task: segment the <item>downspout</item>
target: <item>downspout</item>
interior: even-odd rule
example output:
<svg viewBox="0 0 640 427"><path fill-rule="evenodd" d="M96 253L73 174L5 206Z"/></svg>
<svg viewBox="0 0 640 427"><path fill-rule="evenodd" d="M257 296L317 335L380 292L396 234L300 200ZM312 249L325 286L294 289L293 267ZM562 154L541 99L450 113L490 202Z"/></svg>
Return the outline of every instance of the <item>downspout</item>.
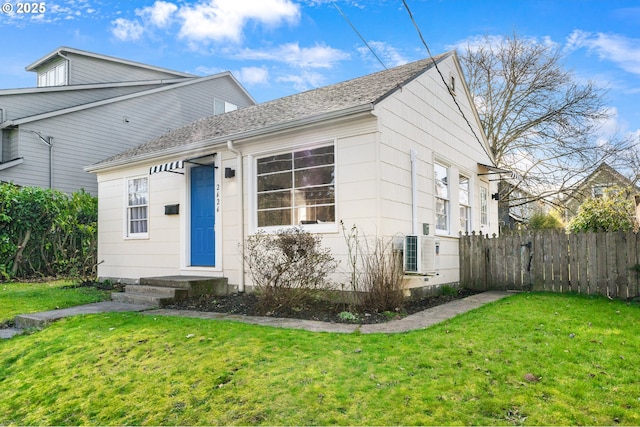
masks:
<svg viewBox="0 0 640 427"><path fill-rule="evenodd" d="M414 235L418 234L418 213L417 204L418 200L417 189L417 153L415 149L410 149L411 169L411 187L412 209L412 234Z"/></svg>
<svg viewBox="0 0 640 427"><path fill-rule="evenodd" d="M240 274L238 286L238 291L242 294L245 290L245 265L244 261L245 249L245 226L244 203L243 169L243 160L241 151L234 147L232 140L227 140L227 148L236 155L237 161L237 167L238 187L237 191L239 192L238 202L238 206L240 217L239 231L240 249L241 252L240 257L241 259Z"/></svg>

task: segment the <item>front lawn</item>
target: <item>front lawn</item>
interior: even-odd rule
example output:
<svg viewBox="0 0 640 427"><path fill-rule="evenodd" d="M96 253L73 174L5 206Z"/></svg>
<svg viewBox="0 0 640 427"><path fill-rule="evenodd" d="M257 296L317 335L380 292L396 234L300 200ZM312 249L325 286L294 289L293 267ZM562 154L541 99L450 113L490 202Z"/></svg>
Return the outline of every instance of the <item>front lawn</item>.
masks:
<svg viewBox="0 0 640 427"><path fill-rule="evenodd" d="M110 292L100 291L93 287L73 287L75 282L64 280L54 282L26 283L14 282L0 283L0 324L12 320L16 315L58 309L106 300L110 298Z"/></svg>
<svg viewBox="0 0 640 427"><path fill-rule="evenodd" d="M533 293L515 295L427 329L401 334L332 334L290 330L228 322L154 316L136 313L112 313L64 319L37 333L0 341L0 424L35 425L487 425L640 425L640 306L601 298Z"/></svg>

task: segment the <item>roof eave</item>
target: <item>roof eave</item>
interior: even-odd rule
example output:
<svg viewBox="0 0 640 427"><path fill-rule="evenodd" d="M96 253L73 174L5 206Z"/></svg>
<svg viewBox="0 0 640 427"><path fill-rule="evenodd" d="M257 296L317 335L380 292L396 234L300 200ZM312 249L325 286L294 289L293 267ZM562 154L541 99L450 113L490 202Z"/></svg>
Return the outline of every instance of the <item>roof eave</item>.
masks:
<svg viewBox="0 0 640 427"><path fill-rule="evenodd" d="M252 138L268 134L289 130L293 128L306 126L329 120L336 119L363 113L368 113L374 110L374 103L366 103L358 106L304 118L248 131L240 132L194 142L188 144L164 149L126 158L118 159L108 162L104 162L84 167L85 172L96 173L119 168L126 165L137 164L161 157L180 154L191 151L196 151L208 147L214 147L218 145L226 145L227 141L231 140L237 142L241 140Z"/></svg>

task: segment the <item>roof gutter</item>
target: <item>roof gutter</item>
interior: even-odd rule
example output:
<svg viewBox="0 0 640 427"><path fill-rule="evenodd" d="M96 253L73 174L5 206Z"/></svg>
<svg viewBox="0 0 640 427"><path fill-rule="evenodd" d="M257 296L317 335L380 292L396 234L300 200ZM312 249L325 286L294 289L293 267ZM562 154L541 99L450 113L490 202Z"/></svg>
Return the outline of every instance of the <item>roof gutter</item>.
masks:
<svg viewBox="0 0 640 427"><path fill-rule="evenodd" d="M241 294L245 292L245 224L244 197L244 186L243 163L242 152L234 146L233 140L227 140L227 149L236 155L237 163L236 167L238 180L237 190L238 194L238 210L240 214L239 235L238 235L240 247L240 264L241 262L239 277L238 290Z"/></svg>
<svg viewBox="0 0 640 427"><path fill-rule="evenodd" d="M135 163L142 162L160 157L178 154L188 151L192 151L204 148L210 148L213 146L226 144L230 139L236 142L241 139L246 139L277 132L285 131L293 128L311 125L320 122L333 119L350 116L357 114L370 112L374 110L374 103L369 103L354 107L313 116L251 130L223 136L211 139L207 139L176 147L172 147L127 158L122 158L111 161L96 164L84 167L84 171L93 173Z"/></svg>

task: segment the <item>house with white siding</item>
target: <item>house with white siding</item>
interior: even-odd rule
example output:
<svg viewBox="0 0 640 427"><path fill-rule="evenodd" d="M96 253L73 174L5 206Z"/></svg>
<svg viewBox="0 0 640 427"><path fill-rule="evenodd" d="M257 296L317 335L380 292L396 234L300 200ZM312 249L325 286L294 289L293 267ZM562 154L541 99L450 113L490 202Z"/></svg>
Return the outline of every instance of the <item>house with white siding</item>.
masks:
<svg viewBox="0 0 640 427"><path fill-rule="evenodd" d="M98 193L95 175L83 171L83 167L114 155L200 118L255 104L253 99L229 72L203 77L67 47L60 47L25 68L36 74L37 87L18 89L0 89L0 181L11 182L23 186L38 186L72 192L82 188L94 194Z"/></svg>
<svg viewBox="0 0 640 427"><path fill-rule="evenodd" d="M495 177L496 169L455 52L433 57L343 82L196 121L86 168L97 175L99 192L99 277L133 284L150 277L224 277L230 290L252 290L239 249L246 238L260 230L270 232L296 226L322 236L322 242L347 269L348 249L340 225L356 226L362 235L393 237L405 256L406 286L412 289L459 282L458 238L461 232L498 233L498 224ZM337 272L334 280L348 281Z"/></svg>

